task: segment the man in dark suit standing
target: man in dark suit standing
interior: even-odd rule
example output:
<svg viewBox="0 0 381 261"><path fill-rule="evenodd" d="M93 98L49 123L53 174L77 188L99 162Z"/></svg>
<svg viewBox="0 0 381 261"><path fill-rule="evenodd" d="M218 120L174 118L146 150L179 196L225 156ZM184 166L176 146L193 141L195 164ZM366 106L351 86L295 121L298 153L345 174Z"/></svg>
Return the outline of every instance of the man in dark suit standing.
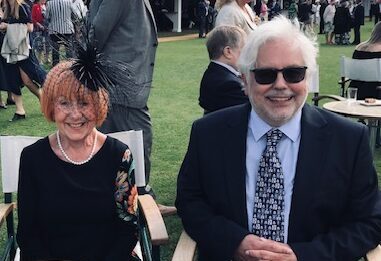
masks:
<svg viewBox="0 0 381 261"><path fill-rule="evenodd" d="M204 38L206 37L207 29L207 22L208 10L208 6L206 0L199 0L197 7L197 13L199 25L199 38Z"/></svg>
<svg viewBox="0 0 381 261"><path fill-rule="evenodd" d="M157 30L153 14L149 0L130 0L126 1L118 0L92 0L89 7L88 23L90 28L89 36L90 41L94 43L99 52L105 56L113 63L121 62L127 65L130 71L127 82L123 77L115 77L114 81L115 85L110 92L110 100L111 106L106 119L100 129L103 133L108 133L132 130L143 130L144 156L146 183L149 183L151 164L150 158L152 143L152 127L149 109L147 104L152 82L155 61L155 57L158 44L157 34ZM154 194L151 188L148 184L145 190L151 194ZM164 212L174 212L175 208L167 209L162 208Z"/></svg>
<svg viewBox="0 0 381 261"><path fill-rule="evenodd" d="M320 3L320 7L319 12L320 19L319 30L319 34L324 34L324 21L323 16L325 9L327 6L328 5L326 0L322 0Z"/></svg>
<svg viewBox="0 0 381 261"><path fill-rule="evenodd" d="M246 39L246 34L240 27L224 25L222 26L218 26L209 33L206 45L209 55L211 61L207 69L204 73L200 86L200 91L199 104L204 110L205 114L214 111L231 106L248 102L248 98L243 91L243 83L239 73L237 70L237 62L241 49L243 46Z"/></svg>
<svg viewBox="0 0 381 261"><path fill-rule="evenodd" d="M360 33L360 29L361 25L364 25L365 16L364 12L364 8L362 2L362 0L356 0L356 5L354 8L353 13L353 17L354 35L354 41L351 43L356 45L360 43L361 41Z"/></svg>
<svg viewBox="0 0 381 261"><path fill-rule="evenodd" d="M186 231L197 243L201 260L216 261L234 260L327 261L356 261L381 241L381 208L377 177L373 164L366 127L324 110L305 104L308 93L308 82L316 68L317 44L299 31L299 27L284 17L277 17L257 28L250 36L240 55L239 64L251 103L236 106L210 114L193 123L188 150L180 170L178 181L176 205Z"/></svg>
<svg viewBox="0 0 381 261"><path fill-rule="evenodd" d="M99 52L108 57L110 61L128 63L131 68L131 75L132 79L128 84L122 81L124 79L112 79L116 82L116 86L113 91L115 95L111 95L110 100L111 106L106 120L99 130L105 133L142 129L143 131L146 178L148 184L150 169L150 159L152 140L151 120L147 104L152 82L156 50L158 43L156 26L149 0L131 0L127 1L107 0L92 0L90 4L88 22L90 26L89 38L95 45Z"/></svg>
<svg viewBox="0 0 381 261"><path fill-rule="evenodd" d="M375 18L374 24L378 24L377 23L380 19L380 0L375 0L375 2L373 6L373 12L372 12Z"/></svg>

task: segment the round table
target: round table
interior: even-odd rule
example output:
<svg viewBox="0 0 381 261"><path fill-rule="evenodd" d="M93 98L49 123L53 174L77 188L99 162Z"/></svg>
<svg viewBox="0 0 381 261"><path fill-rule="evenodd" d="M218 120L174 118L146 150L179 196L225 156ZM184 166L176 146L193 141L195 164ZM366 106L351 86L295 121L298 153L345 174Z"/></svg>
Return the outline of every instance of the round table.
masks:
<svg viewBox="0 0 381 261"><path fill-rule="evenodd" d="M371 150L374 155L374 151L376 143L376 139L378 123L381 119L381 106L370 106L362 105L363 101L358 100L356 101L351 101L346 100L342 101L336 101L325 103L323 106L325 109L348 117L366 120L369 128L370 142ZM379 100L377 104L381 104Z"/></svg>

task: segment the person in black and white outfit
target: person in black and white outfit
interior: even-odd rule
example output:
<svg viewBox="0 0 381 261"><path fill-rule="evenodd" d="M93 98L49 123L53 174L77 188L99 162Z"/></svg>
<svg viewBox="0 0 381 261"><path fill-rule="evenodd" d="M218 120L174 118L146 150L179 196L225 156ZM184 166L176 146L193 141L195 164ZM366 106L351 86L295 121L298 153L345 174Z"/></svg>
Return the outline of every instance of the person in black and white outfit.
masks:
<svg viewBox="0 0 381 261"><path fill-rule="evenodd" d="M59 63L59 48L62 43L65 46L67 59L73 56L71 47L73 38L74 30L74 26L71 18L73 13L72 0L52 0L47 3L46 18L49 22L49 33L52 43L52 65L54 66Z"/></svg>

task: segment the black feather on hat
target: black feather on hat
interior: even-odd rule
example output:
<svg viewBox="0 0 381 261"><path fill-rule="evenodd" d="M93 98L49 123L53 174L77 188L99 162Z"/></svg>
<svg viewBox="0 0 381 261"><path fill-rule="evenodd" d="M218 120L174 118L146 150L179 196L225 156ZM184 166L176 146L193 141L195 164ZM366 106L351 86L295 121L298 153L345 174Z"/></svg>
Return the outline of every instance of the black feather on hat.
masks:
<svg viewBox="0 0 381 261"><path fill-rule="evenodd" d="M87 27L83 23L80 29L79 36L74 41L74 47L75 57L72 59L73 63L70 70L72 70L76 78L87 88L93 91L98 91L101 87L108 91L110 100L119 100L122 98L120 94L122 92L128 92L128 86L136 85L132 77L133 67L129 64L125 62L112 60L105 55L99 52L98 51L94 43L89 40ZM119 84L116 84L116 79Z"/></svg>

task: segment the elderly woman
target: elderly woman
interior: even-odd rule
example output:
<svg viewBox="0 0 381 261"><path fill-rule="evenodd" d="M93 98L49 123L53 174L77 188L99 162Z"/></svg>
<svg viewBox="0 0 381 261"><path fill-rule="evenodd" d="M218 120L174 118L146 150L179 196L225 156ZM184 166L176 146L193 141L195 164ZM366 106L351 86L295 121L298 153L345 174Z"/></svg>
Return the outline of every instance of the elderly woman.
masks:
<svg viewBox="0 0 381 261"><path fill-rule="evenodd" d="M252 2L252 0L216 0L216 6L218 13L216 20L216 26L221 25L232 25L237 26L244 30L248 34L253 31L256 27L256 20L255 15L248 3Z"/></svg>
<svg viewBox="0 0 381 261"><path fill-rule="evenodd" d="M106 116L108 108L108 94L103 88L78 79L78 63L71 61L67 61L59 64L50 71L44 84L41 102L42 111L47 120L55 122L57 131L23 150L20 161L20 171L18 195L18 208L19 218L17 240L21 250L22 260L80 260L103 261L130 260L128 257L137 241L137 191L135 183L133 158L129 149L126 145L97 131L96 127L101 125ZM80 72L84 71L81 64Z"/></svg>

